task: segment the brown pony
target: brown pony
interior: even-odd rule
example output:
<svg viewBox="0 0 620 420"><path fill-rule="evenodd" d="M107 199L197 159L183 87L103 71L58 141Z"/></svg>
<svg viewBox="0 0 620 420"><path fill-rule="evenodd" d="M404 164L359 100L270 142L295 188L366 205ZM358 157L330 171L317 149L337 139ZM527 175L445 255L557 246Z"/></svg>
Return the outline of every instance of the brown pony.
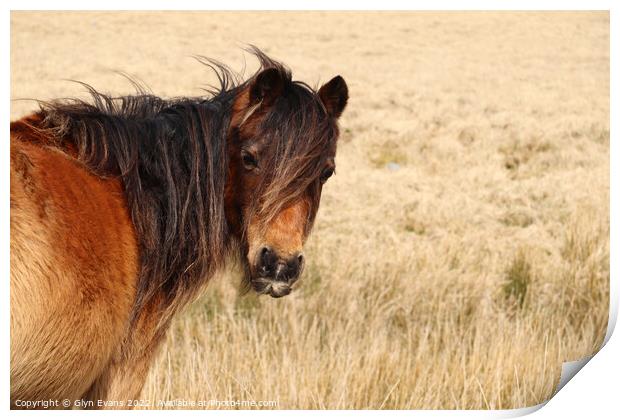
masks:
<svg viewBox="0 0 620 420"><path fill-rule="evenodd" d="M115 401L125 408L140 395L152 358L174 314L199 294L212 275L232 260L238 260L244 268L244 283L259 293L279 297L289 294L304 265L303 245L311 229L318 208L323 184L333 174L338 130L336 122L349 97L345 81L338 75L316 92L304 83L292 81L290 70L254 48L261 63L260 71L243 83L224 66L208 59L200 59L217 73L221 86L206 98L161 99L138 88L137 95L114 98L90 89L92 101L69 100L41 103L39 112L11 123L10 225L11 229L11 405L16 408L44 400L82 399Z"/></svg>

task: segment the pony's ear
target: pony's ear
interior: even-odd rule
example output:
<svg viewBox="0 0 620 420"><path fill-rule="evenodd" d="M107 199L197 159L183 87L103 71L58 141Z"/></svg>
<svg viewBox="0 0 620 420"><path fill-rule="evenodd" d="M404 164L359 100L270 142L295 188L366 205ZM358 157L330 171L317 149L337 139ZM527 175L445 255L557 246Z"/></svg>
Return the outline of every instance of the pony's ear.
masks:
<svg viewBox="0 0 620 420"><path fill-rule="evenodd" d="M347 103L348 97L348 88L346 83L342 77L338 75L320 88L318 94L327 111L332 117L337 118L341 115Z"/></svg>
<svg viewBox="0 0 620 420"><path fill-rule="evenodd" d="M249 90L249 105L252 106L261 102L264 104L272 104L283 91L285 81L281 72L275 68L269 68L260 72L252 83Z"/></svg>

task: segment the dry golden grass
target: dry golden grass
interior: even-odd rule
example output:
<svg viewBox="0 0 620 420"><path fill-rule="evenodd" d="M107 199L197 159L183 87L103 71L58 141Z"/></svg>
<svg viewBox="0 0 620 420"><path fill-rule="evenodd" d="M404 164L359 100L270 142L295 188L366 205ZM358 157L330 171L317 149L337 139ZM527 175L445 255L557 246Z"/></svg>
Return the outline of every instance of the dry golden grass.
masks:
<svg viewBox="0 0 620 420"><path fill-rule="evenodd" d="M81 89L59 79L79 79L114 93L129 93L129 85L108 69L120 69L143 78L158 95L200 94L198 88L214 78L186 56L201 53L241 68L240 43L253 42L292 67L296 78L313 83L341 73L349 83L351 100L343 117L336 176L326 185L316 227L306 249L308 265L300 289L282 300L238 294L236 276L226 273L214 280L203 297L176 320L142 394L153 402L177 398L192 400L226 399L277 400L280 408L516 408L540 403L550 397L558 380L562 362L588 356L601 346L607 324L609 273L609 15L605 13L126 13L122 14L12 13L12 97L50 98L76 95ZM32 103L13 102L12 117L18 117L33 107Z"/></svg>

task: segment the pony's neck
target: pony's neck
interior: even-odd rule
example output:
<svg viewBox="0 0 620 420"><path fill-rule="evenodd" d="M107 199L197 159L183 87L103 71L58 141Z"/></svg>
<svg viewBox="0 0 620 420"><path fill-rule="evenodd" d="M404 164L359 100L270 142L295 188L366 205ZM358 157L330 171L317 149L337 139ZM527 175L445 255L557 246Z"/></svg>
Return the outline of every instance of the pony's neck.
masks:
<svg viewBox="0 0 620 420"><path fill-rule="evenodd" d="M62 103L49 105L43 109L43 127L56 131L62 139L62 147L71 152L92 171L101 176L116 176L122 181L128 208L131 214L140 248L141 272L137 287L136 314L154 299L160 300L164 307L174 307L191 298L224 262L231 235L225 218L224 191L228 171L227 140L234 96L229 90L209 100L183 99L167 101L151 96L124 97L114 100L100 94L94 98L94 105L81 102Z"/></svg>

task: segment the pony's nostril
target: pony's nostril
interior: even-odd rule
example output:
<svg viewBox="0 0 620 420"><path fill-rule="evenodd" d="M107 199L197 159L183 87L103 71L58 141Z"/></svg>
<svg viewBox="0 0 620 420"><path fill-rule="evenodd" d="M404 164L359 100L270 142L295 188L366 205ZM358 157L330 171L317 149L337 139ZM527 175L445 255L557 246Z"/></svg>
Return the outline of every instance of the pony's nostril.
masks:
<svg viewBox="0 0 620 420"><path fill-rule="evenodd" d="M300 253L299 255L295 256L288 260L287 264L288 266L288 278L294 282L297 278L300 272L301 267L303 262L303 257Z"/></svg>
<svg viewBox="0 0 620 420"><path fill-rule="evenodd" d="M277 259L275 252L271 248L267 247L263 247L260 252L260 257L259 261L260 263L260 267L264 273L263 275L271 275L274 270L276 265Z"/></svg>
<svg viewBox="0 0 620 420"><path fill-rule="evenodd" d="M263 247L261 251L261 259L264 259L269 252L271 250L267 247Z"/></svg>

